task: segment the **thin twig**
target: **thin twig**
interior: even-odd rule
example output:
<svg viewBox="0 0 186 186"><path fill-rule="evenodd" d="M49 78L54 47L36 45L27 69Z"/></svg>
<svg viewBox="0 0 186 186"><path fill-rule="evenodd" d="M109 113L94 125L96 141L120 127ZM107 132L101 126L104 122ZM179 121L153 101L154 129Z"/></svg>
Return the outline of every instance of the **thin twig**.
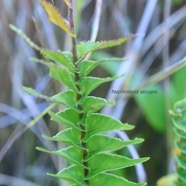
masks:
<svg viewBox="0 0 186 186"><path fill-rule="evenodd" d="M183 57L186 53L186 40L185 38L177 48L176 51L174 51L170 58L170 64L176 63L174 62L177 61L182 58L183 58Z"/></svg>
<svg viewBox="0 0 186 186"><path fill-rule="evenodd" d="M160 24L154 29L152 31L145 40L144 43L143 48L141 54L142 55L144 55L149 49L158 39L159 38L163 35L165 31L164 26L165 28L165 24L167 24L167 29L170 29L179 23L184 21L186 18L186 5L185 5L170 16L162 23Z"/></svg>
<svg viewBox="0 0 186 186"><path fill-rule="evenodd" d="M11 176L6 175L4 174L0 174L0 185L5 185L12 186L10 185L19 186L24 186L22 185L27 186L39 186L38 184L22 179Z"/></svg>
<svg viewBox="0 0 186 186"><path fill-rule="evenodd" d="M0 129L3 128L8 127L8 126L16 124L18 121L25 125L27 125L29 123L31 116L29 110L27 108L21 109L18 110L9 106L5 104L0 103L0 112L7 114L4 116L0 117ZM37 105L39 109L39 110L43 111L49 104L48 102L44 102L42 103L38 103ZM10 111L11 109L11 113ZM13 110L14 109L16 110Z"/></svg>
<svg viewBox="0 0 186 186"><path fill-rule="evenodd" d="M46 114L53 108L57 105L56 104L52 104L48 107L39 115L27 125L24 127L22 127L18 132L16 129L15 133L12 134L11 138L7 142L5 146L0 152L0 162L6 153L4 152L8 152L7 151L18 138L26 131L32 127Z"/></svg>
<svg viewBox="0 0 186 186"><path fill-rule="evenodd" d="M102 0L97 0L96 3L94 14L94 18L92 26L92 30L90 39L92 42L96 41L96 40L98 33L99 27L101 16L102 4Z"/></svg>
<svg viewBox="0 0 186 186"><path fill-rule="evenodd" d="M145 58L144 57L143 64L139 68L139 72L142 72L140 77L138 77L138 79L135 84L139 84L142 80L143 82L143 78L146 77L147 72L152 64L153 64L154 61L163 50L166 44L167 43L162 42L162 40L158 40L160 41L157 41L152 50L148 52L148 53ZM175 34L176 30L172 30L174 31L169 31L169 39ZM133 84L133 86L137 86L135 85Z"/></svg>
<svg viewBox="0 0 186 186"><path fill-rule="evenodd" d="M96 3L94 14L94 19L93 21L91 34L90 41L95 42L97 37L100 23L101 16L102 4L102 0L97 0ZM91 53L90 53L84 58L87 59L90 57Z"/></svg>
<svg viewBox="0 0 186 186"><path fill-rule="evenodd" d="M152 76L145 82L141 84L141 85L136 88L138 90L140 90L152 84L154 84L164 79L177 71L186 66L186 57L185 57L176 63L168 67Z"/></svg>

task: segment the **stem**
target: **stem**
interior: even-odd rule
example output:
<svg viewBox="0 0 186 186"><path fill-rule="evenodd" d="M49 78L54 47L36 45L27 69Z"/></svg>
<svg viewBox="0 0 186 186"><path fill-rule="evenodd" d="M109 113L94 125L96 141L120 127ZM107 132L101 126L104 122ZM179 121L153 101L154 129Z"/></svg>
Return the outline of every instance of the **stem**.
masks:
<svg viewBox="0 0 186 186"><path fill-rule="evenodd" d="M72 0L69 0L69 2L71 5L72 6L68 8L69 15L70 27L71 30L74 34L74 24L73 9L73 5ZM76 38L72 38L73 50L72 48L73 52L73 54L74 64L76 62L78 58L77 57L77 52L76 47L77 43Z"/></svg>
<svg viewBox="0 0 186 186"><path fill-rule="evenodd" d="M83 139L86 135L86 130L85 125L81 123L82 118L85 117L85 113L83 112L83 108L81 104L78 104L77 106L80 112L79 117L80 124L79 125L82 130L81 135L81 144L84 149L82 152L83 165L85 166L84 171L84 178L88 175L89 171L88 166L88 162L86 161L85 160L88 154L88 152L86 148L86 143L83 142ZM81 100L82 96L81 91L81 87L78 83L78 82L80 79L80 77L78 71L78 64L76 64L76 62L78 59L76 46L77 44L76 38L72 38L72 49L74 65L76 69L75 76L76 83L76 87L78 91L78 93L76 95L76 101L79 102ZM72 0L69 0L70 5L72 5L68 8L69 16L70 28L73 33L74 33L74 22L73 11L73 7ZM89 181L84 179L85 183L88 185L89 185Z"/></svg>

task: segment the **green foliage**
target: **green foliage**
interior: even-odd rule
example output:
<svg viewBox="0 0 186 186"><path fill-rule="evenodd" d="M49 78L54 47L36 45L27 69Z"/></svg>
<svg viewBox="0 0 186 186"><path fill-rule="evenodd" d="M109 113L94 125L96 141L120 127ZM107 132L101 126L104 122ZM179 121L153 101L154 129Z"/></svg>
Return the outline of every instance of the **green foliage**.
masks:
<svg viewBox="0 0 186 186"><path fill-rule="evenodd" d="M64 52L55 52L48 50L41 50L41 52L46 58L50 60L58 63L65 66L66 67L71 71L72 71L76 70L73 68L72 59L72 54L67 52L66 53Z"/></svg>
<svg viewBox="0 0 186 186"><path fill-rule="evenodd" d="M57 104L58 105L65 105L65 109L56 113L51 111L49 112L51 119L64 125L65 129L52 136L42 136L46 139L66 144L66 147L57 151L52 151L39 147L36 148L41 151L57 155L67 160L69 166L65 168L56 174L48 174L55 177L64 179L76 186L99 186L103 185L110 186L114 184L117 186L142 186L146 183L134 183L110 173L112 171L133 166L139 163L143 163L149 159L147 158L132 159L115 153L115 151L127 146L140 143L144 140L136 138L135 140L123 141L120 139L111 137L106 134L107 132L117 130L130 130L134 128L133 126L124 123L109 116L102 114L96 112L104 106L107 105L113 105L113 102L98 97L90 96L89 95L92 91L104 83L117 79L122 76L102 78L88 76L91 71L97 66L106 61L110 60L106 59L94 61L83 59L87 54L96 50L116 46L125 42L128 38L122 38L117 40L97 42L82 42L76 45L77 55L77 61L74 61L75 53L65 52L56 52L42 49L33 43L25 36L23 32L11 26L11 28L23 37L31 46L40 51L40 53L48 60L54 61L52 62L47 62L40 60L34 60L47 66L50 72L50 76L66 86L67 90L59 93L51 97L49 97L36 93L33 89L27 88L23 88L29 93L34 94ZM56 9L45 1L42 1L47 12L49 12L50 20L59 26L59 23L55 20L60 18L59 13L54 10ZM60 22L64 30L74 38L74 35L67 26L64 26L64 22ZM113 60L121 60L119 57ZM57 18L51 17L57 15Z"/></svg>
<svg viewBox="0 0 186 186"><path fill-rule="evenodd" d="M186 72L186 67L183 68L175 73L172 77L172 81L170 82L172 82L170 91L171 95L171 100L172 104L173 104L179 100L184 99L182 98L186 97L186 80L185 76Z"/></svg>
<svg viewBox="0 0 186 186"><path fill-rule="evenodd" d="M86 42L81 42L77 44L77 50L78 58L80 59L84 56L91 52L101 49L112 47L120 45L125 42L128 38L132 38L134 36L128 36L130 37L119 38L121 39L107 41L95 42L88 41Z"/></svg>
<svg viewBox="0 0 186 186"><path fill-rule="evenodd" d="M185 151L186 143L186 99L184 99L182 100L177 102L174 106L174 110L170 111L170 113L172 116L173 126L173 130L174 128L176 138L175 141L175 157L177 164L176 169L176 173L178 178L175 185L180 186L186 185L186 149Z"/></svg>
<svg viewBox="0 0 186 186"><path fill-rule="evenodd" d="M156 90L158 91L157 94L139 94L135 95L135 99L136 101L143 113L145 113L146 118L150 125L157 131L163 133L161 132L165 132L166 115L165 112L165 98L162 89L157 85L152 85L144 89L147 90Z"/></svg>

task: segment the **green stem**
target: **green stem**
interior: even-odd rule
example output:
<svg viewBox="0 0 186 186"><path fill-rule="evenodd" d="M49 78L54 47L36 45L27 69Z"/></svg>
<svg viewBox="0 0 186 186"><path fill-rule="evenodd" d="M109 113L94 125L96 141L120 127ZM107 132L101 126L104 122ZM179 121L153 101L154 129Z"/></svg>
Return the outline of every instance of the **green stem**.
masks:
<svg viewBox="0 0 186 186"><path fill-rule="evenodd" d="M79 117L79 121L80 121L79 125L82 131L81 134L81 144L84 149L82 152L82 158L84 167L85 165L84 172L84 178L88 175L89 171L88 166L88 162L85 161L86 158L88 154L87 147L86 143L83 142L83 139L86 135L86 130L85 126L81 121L84 116L85 118L85 113L83 112L83 108L81 104L79 104L77 106L80 112ZM81 89L80 84L79 86L78 82L80 79L80 77L78 71L78 64L76 64L76 63L78 59L76 46L77 44L76 38L72 38L72 49L74 65L76 69L75 77L76 83L76 87L78 91L78 93L76 95L76 102L77 100L78 104L81 99L82 98ZM69 19L71 31L74 33L74 24L73 9L72 0L69 0L69 2L71 5L68 10L69 14ZM84 179L85 182L88 186L89 184L88 180Z"/></svg>

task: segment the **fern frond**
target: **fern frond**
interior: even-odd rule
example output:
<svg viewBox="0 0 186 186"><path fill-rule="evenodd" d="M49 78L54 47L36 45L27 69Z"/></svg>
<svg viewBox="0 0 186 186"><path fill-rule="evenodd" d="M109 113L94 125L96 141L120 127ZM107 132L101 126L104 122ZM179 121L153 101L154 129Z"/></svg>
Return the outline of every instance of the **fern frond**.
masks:
<svg viewBox="0 0 186 186"><path fill-rule="evenodd" d="M136 138L132 140L124 141L120 139L111 137L107 135L107 132L118 130L132 130L134 126L122 122L109 116L102 114L96 112L106 105L114 105L114 102L101 98L88 95L99 86L104 83L112 81L123 76L124 75L104 78L88 76L91 71L104 62L111 61L120 61L124 58L102 59L96 61L82 59L89 53L101 49L120 45L133 36L124 37L117 40L94 42L79 42L73 49L73 54L69 52L58 52L42 49L30 40L22 31L11 25L10 27L25 39L28 44L35 49L40 51L43 56L53 62L47 62L43 60L34 59L35 62L38 62L48 67L51 77L67 87L67 90L50 97L38 93L32 89L28 88L24 88L25 91L43 98L53 103L65 106L65 109L55 113L51 111L48 112L51 117L51 119L65 126L64 130L60 131L54 136L49 136L43 135L44 139L55 141L67 145L63 148L56 151L52 151L39 147L36 148L43 152L54 154L68 160L68 166L56 174L48 174L60 179L65 179L74 186L114 186L144 186L146 183L133 183L110 172L112 171L129 167L134 166L139 163L143 163L149 159L147 158L132 159L122 155L118 155L116 151L128 146L140 143L144 140ZM49 20L67 32L72 37L74 42L76 36L66 20L62 17L56 8L51 4L44 0L40 1L49 17ZM72 10L70 1L64 0L69 9ZM184 173L180 172L180 180L182 177ZM185 165L181 160L180 165Z"/></svg>
<svg viewBox="0 0 186 186"><path fill-rule="evenodd" d="M175 171L177 175L178 178L176 182L176 185L181 186L186 185L186 149L185 151L186 145L186 99L181 100L174 104L174 110L170 111L171 116L172 114L173 128L174 130L176 135L175 144L175 159L177 163Z"/></svg>

